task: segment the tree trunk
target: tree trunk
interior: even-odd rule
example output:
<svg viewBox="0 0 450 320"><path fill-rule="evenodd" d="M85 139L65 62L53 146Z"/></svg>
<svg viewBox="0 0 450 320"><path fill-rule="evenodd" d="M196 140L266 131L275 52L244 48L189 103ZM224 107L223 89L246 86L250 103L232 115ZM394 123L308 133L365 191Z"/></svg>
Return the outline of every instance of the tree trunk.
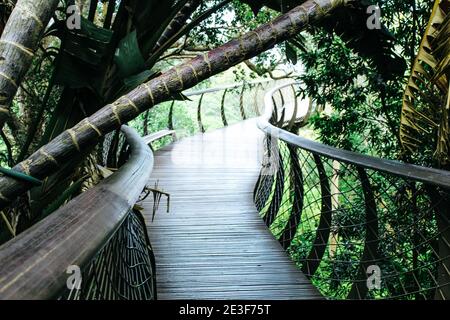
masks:
<svg viewBox="0 0 450 320"><path fill-rule="evenodd" d="M308 0L302 5L279 17L270 23L263 25L258 28L207 53L171 69L155 79L141 85L115 102L104 107L72 128L67 130L32 155L26 160L16 165L14 169L42 180L54 172L69 159L93 143L99 138L138 116L139 114L161 102L172 99L174 95L197 84L202 81L229 68L255 56L271 48L276 44L297 35L307 24L320 20L335 7L345 4L347 0ZM4 207L19 195L27 191L32 186L28 183L4 176L0 178L0 206Z"/></svg>
<svg viewBox="0 0 450 320"><path fill-rule="evenodd" d="M34 54L37 48L43 32L48 24L50 19L56 8L59 0L19 0L11 14L6 25L0 40L0 131L4 124L10 116L10 106L19 86L22 81L32 62Z"/></svg>

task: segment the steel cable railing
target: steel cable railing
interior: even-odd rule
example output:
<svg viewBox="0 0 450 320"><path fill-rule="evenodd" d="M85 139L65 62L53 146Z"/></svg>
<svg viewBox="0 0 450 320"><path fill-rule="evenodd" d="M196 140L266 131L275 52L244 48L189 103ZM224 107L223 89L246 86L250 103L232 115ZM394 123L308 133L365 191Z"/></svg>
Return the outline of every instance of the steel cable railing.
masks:
<svg viewBox="0 0 450 320"><path fill-rule="evenodd" d="M391 298L406 299L450 299L450 172L443 171L372 157L338 149L305 139L287 131L285 119L294 119L297 123L302 122L304 115L298 119L297 109L287 106L286 88L290 88L294 84L287 84L270 91L265 98L266 111L257 124L265 134L265 157L254 195L255 204L274 235L316 287L329 299L366 299ZM284 89L284 104L277 108L274 95Z"/></svg>

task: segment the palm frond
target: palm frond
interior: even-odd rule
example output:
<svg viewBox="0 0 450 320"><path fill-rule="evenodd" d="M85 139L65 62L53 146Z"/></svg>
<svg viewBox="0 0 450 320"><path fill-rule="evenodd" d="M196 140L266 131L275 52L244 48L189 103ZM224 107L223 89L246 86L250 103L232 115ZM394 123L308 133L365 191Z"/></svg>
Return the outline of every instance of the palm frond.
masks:
<svg viewBox="0 0 450 320"><path fill-rule="evenodd" d="M434 149L434 158L441 167L449 164L449 152L450 148L449 133L449 110L450 102L449 92L450 50L450 0L436 0L434 5L433 10L412 69L410 77L404 93L401 119L400 134L401 143L406 153L414 155L422 145L429 145L432 141Z"/></svg>

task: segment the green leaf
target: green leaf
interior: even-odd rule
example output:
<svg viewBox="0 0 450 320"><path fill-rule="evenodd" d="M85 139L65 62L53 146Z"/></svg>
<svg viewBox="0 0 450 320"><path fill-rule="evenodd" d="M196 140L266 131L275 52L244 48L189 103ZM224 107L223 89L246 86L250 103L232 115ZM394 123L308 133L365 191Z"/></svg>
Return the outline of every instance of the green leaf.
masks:
<svg viewBox="0 0 450 320"><path fill-rule="evenodd" d="M447 44L450 34L448 23L450 19L450 0L436 0L413 66L409 80L404 92L400 124L400 139L405 152L411 154L423 154L422 146L429 145L430 141L435 141L434 157L441 167L448 166L450 162L450 142L449 115L447 111L450 107L449 77L448 75L450 48Z"/></svg>
<svg viewBox="0 0 450 320"><path fill-rule="evenodd" d="M136 31L133 31L121 40L115 54L114 60L119 70L119 73L122 78L126 78L137 74L142 72L145 68L145 60L141 52L139 47L137 38Z"/></svg>
<svg viewBox="0 0 450 320"><path fill-rule="evenodd" d="M129 89L132 89L138 86L148 80L148 79L155 73L149 70L146 70L138 74L125 78L124 81L125 87Z"/></svg>
<svg viewBox="0 0 450 320"><path fill-rule="evenodd" d="M156 73L150 70L144 70L144 71L135 75L130 76L124 79L123 80L123 86L117 92L117 97L121 96L132 90L141 84L147 81L151 78L155 76Z"/></svg>
<svg viewBox="0 0 450 320"><path fill-rule="evenodd" d="M112 31L98 27L88 20L83 18L81 21L81 29L68 32L62 48L55 73L55 84L67 86L71 88L82 88L87 87L92 89L97 92L101 82L101 77L105 67L103 61L109 50L109 43L112 37Z"/></svg>
<svg viewBox="0 0 450 320"><path fill-rule="evenodd" d="M39 180L33 177L20 172L14 170L1 167L0 168L0 173L4 174L3 175L11 177L16 179L20 181L25 181L37 186L38 186L42 185L42 181Z"/></svg>
<svg viewBox="0 0 450 320"><path fill-rule="evenodd" d="M113 33L111 30L102 28L99 27L92 22L82 17L81 24L81 30L78 32L84 35L89 39L94 39L99 42L102 42L106 44L110 42L112 38Z"/></svg>

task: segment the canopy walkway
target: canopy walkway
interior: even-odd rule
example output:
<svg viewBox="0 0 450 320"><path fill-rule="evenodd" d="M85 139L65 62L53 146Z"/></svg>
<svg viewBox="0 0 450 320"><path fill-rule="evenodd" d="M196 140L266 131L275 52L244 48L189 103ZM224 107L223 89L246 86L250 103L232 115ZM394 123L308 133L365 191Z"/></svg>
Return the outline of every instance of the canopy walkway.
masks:
<svg viewBox="0 0 450 320"><path fill-rule="evenodd" d="M159 299L308 299L321 297L318 292L289 258L261 219L253 201L253 189L258 179L263 150L263 135L256 125L256 121L252 119L221 129L187 138L170 145L155 153L155 163L149 186L158 183L158 187L171 194L169 215L165 213L166 207L163 201L154 223L151 222L153 200L146 200L143 206L147 214L148 230L156 258L158 293Z"/></svg>
<svg viewBox="0 0 450 320"><path fill-rule="evenodd" d="M71 299L315 299L323 298L348 299L398 298L403 299L450 299L450 173L341 150L302 138L295 133L307 120L309 114L300 108L294 87L289 82L266 93L263 115L246 121L250 113L240 105L241 122L228 126L222 102L221 115L225 128L200 134L177 141L153 153L147 144L174 133L169 119L169 130L142 138L132 129L124 126L125 142L117 153L121 165L118 171L12 240L0 247L0 298ZM199 131L205 132L200 101L198 109ZM162 199L165 193L170 195L170 209Z"/></svg>

